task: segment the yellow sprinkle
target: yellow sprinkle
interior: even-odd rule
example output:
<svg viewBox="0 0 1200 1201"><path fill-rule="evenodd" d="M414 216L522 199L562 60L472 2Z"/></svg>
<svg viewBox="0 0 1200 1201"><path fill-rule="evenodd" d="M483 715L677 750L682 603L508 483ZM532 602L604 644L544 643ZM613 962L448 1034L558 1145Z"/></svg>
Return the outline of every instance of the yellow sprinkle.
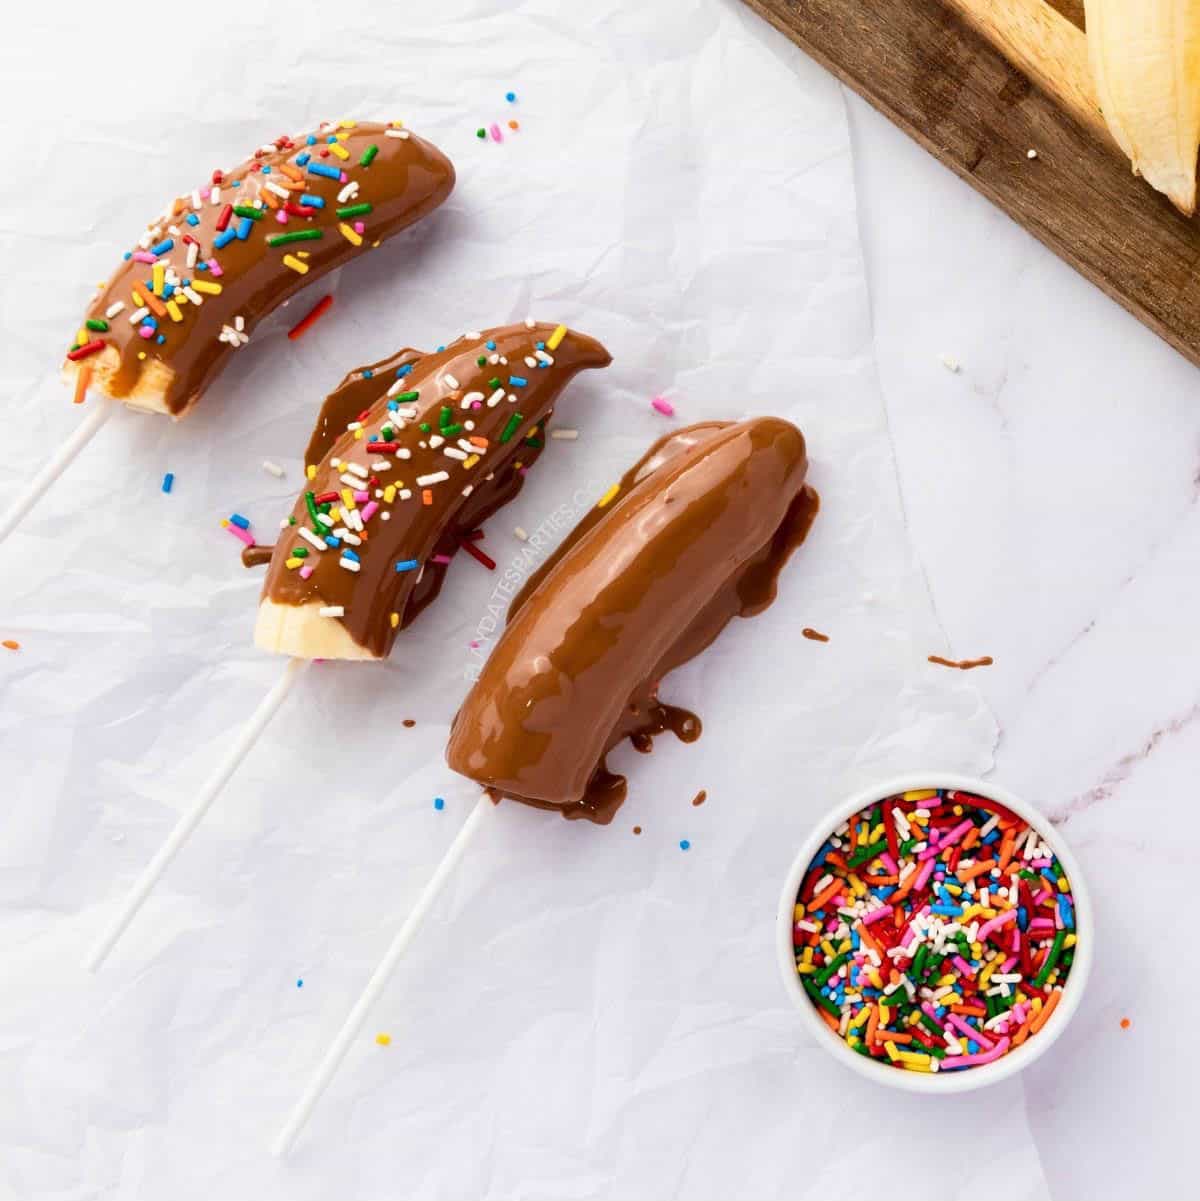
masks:
<svg viewBox="0 0 1200 1201"><path fill-rule="evenodd" d="M827 961L836 958L837 953L828 939L823 939L820 944Z"/></svg>
<svg viewBox="0 0 1200 1201"><path fill-rule="evenodd" d="M305 560L301 558L290 557L285 560L285 566L289 569L294 570L300 567L305 561Z"/></svg>
<svg viewBox="0 0 1200 1201"><path fill-rule="evenodd" d="M1058 880L1058 886L1061 893L1068 893L1070 890L1070 884L1067 877L1063 876Z"/></svg>
<svg viewBox="0 0 1200 1201"><path fill-rule="evenodd" d="M344 130L353 129L356 125L356 121L348 119L343 119L339 121L339 128Z"/></svg>
<svg viewBox="0 0 1200 1201"><path fill-rule="evenodd" d="M848 1030L855 1030L869 1020L870 1012L870 1006L864 1005L854 1017L848 1026Z"/></svg>
<svg viewBox="0 0 1200 1201"><path fill-rule="evenodd" d="M555 329L547 341L547 348L551 351L556 350L563 340L568 330L565 325L559 324Z"/></svg>
<svg viewBox="0 0 1200 1201"><path fill-rule="evenodd" d="M344 160L350 157L349 152L338 142L327 144L327 149L339 158Z"/></svg>
<svg viewBox="0 0 1200 1201"><path fill-rule="evenodd" d="M806 910L804 905L800 903L796 903L794 906L794 920L800 920L805 916Z"/></svg>
<svg viewBox="0 0 1200 1201"><path fill-rule="evenodd" d="M613 483L597 503L597 508L604 508L616 496L620 489L620 484Z"/></svg>
<svg viewBox="0 0 1200 1201"><path fill-rule="evenodd" d="M396 491L396 487L392 484L388 484L384 489L384 501L389 504L394 502Z"/></svg>
<svg viewBox="0 0 1200 1201"><path fill-rule="evenodd" d="M142 351L138 351L138 356L139 360L144 360L146 357L146 352Z"/></svg>
<svg viewBox="0 0 1200 1201"><path fill-rule="evenodd" d="M931 1057L926 1054L922 1054L911 1052L899 1052L898 1057L900 1062L917 1066L928 1066Z"/></svg>
<svg viewBox="0 0 1200 1201"><path fill-rule="evenodd" d="M1063 943L1064 949L1069 949L1076 945L1077 938L1075 934L1071 933L1066 936Z"/></svg>
<svg viewBox="0 0 1200 1201"><path fill-rule="evenodd" d="M163 292L165 281L165 264L160 261L155 263L152 268L152 289L155 294L161 296Z"/></svg>
<svg viewBox="0 0 1200 1201"><path fill-rule="evenodd" d="M356 507L352 490L348 488L342 488L341 493L344 506L348 510L352 510Z"/></svg>
<svg viewBox="0 0 1200 1201"><path fill-rule="evenodd" d="M797 970L798 974L805 975L814 974L817 970L816 966L810 963L797 964Z"/></svg>
<svg viewBox="0 0 1200 1201"><path fill-rule="evenodd" d="M386 1046L390 1044L391 1039L389 1034L380 1032L376 1036L376 1043L381 1046Z"/></svg>
<svg viewBox="0 0 1200 1201"><path fill-rule="evenodd" d="M166 300L166 308L172 320L177 323L183 321L183 315L177 303L172 299Z"/></svg>
<svg viewBox="0 0 1200 1201"><path fill-rule="evenodd" d="M78 331L77 330L76 340L78 344L83 345L87 343L91 340L90 332L86 330L86 327L80 327Z"/></svg>
<svg viewBox="0 0 1200 1201"><path fill-rule="evenodd" d="M811 964L814 956L814 948L810 945L806 945L803 950L802 958L805 963Z"/></svg>
<svg viewBox="0 0 1200 1201"><path fill-rule="evenodd" d="M880 1023L886 1026L890 1021L890 1007L881 1001L878 1008Z"/></svg>
<svg viewBox="0 0 1200 1201"><path fill-rule="evenodd" d="M288 267L302 275L307 273L309 269L308 265L293 255L291 254L285 254L282 261Z"/></svg>
<svg viewBox="0 0 1200 1201"><path fill-rule="evenodd" d="M362 242L362 237L350 226L344 222L340 222L338 227L343 236L354 246L359 246Z"/></svg>
<svg viewBox="0 0 1200 1201"><path fill-rule="evenodd" d="M400 621L400 617L398 613L392 612L390 616L390 620L391 628L396 629L398 626Z"/></svg>
<svg viewBox="0 0 1200 1201"><path fill-rule="evenodd" d="M887 1055L894 1062L899 1062L901 1054L895 1045L893 1041L889 1039L884 1044Z"/></svg>
<svg viewBox="0 0 1200 1201"><path fill-rule="evenodd" d="M315 464L306 465L306 478L310 480L315 479L317 469Z"/></svg>
<svg viewBox="0 0 1200 1201"><path fill-rule="evenodd" d="M143 295L136 288L131 290L131 297L135 306L139 308L144 306L145 303Z"/></svg>
<svg viewBox="0 0 1200 1201"><path fill-rule="evenodd" d="M987 963L980 973L979 980L979 986L980 990L985 989L991 976L998 965L999 960L993 959Z"/></svg>
<svg viewBox="0 0 1200 1201"><path fill-rule="evenodd" d="M884 986L880 973L877 968L872 968L868 974L870 980L876 988L882 990Z"/></svg>
<svg viewBox="0 0 1200 1201"><path fill-rule="evenodd" d="M191 286L198 292L204 294L218 295L222 292L223 285L200 279L193 279Z"/></svg>
<svg viewBox="0 0 1200 1201"><path fill-rule="evenodd" d="M479 456L476 454L471 454L463 463L463 469L471 469L479 460Z"/></svg>
<svg viewBox="0 0 1200 1201"><path fill-rule="evenodd" d="M921 801L931 799L937 795L937 791L933 789L926 789L922 790L913 790L905 792L901 798L905 801Z"/></svg>

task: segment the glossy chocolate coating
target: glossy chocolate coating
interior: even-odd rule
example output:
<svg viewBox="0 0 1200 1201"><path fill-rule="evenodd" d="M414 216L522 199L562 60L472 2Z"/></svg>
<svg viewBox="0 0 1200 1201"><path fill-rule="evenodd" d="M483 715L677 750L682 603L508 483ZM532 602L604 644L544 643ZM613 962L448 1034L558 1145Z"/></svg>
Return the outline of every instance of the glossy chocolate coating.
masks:
<svg viewBox="0 0 1200 1201"><path fill-rule="evenodd" d="M320 553L297 533L282 532L264 582L264 597L278 604L344 606L342 623L354 642L381 658L387 656L398 629L435 596L444 565L431 563L432 555L454 553L459 534L476 526L520 489L522 474L540 448L542 429L562 388L581 368L606 366L611 358L598 341L569 329L554 346L556 326L545 323L502 327L459 339L438 353L410 359L407 350L389 360L391 370L352 373L328 401L309 450L325 450L307 487L314 498L344 491L348 463L362 464L371 473L363 488L376 511L364 523L366 538L352 548L360 567L356 573L341 567L342 545ZM445 454L459 448L460 439L483 441L477 462ZM295 548L305 549L313 572L307 579L286 563ZM395 452L373 453L370 440L388 427L394 432ZM296 525L315 530L303 493L291 511ZM357 417L365 412L360 430L344 431L330 443L333 421ZM552 362L529 367L525 359L536 355L541 342ZM389 484L412 494L388 501L379 495ZM397 386L395 363L412 367L399 381L400 393L391 399L386 393ZM442 438L444 409L458 430ZM449 478L426 485L420 479L444 470ZM416 560L420 569L396 571L396 563Z"/></svg>
<svg viewBox="0 0 1200 1201"><path fill-rule="evenodd" d="M694 716L661 703L656 695L660 678L705 649L733 617L759 613L774 600L778 572L807 532L818 506L816 494L804 486L807 463L803 437L793 425L773 417L733 424L706 423L660 439L623 479L616 501L589 513L552 559L515 598L506 629L456 717L446 756L451 767L503 796L601 822L609 822L624 797L624 780L606 770L604 754L626 736L643 750L654 733L671 727L687 740L700 733Z"/></svg>
<svg viewBox="0 0 1200 1201"><path fill-rule="evenodd" d="M431 143L385 123L328 124L308 137L281 138L233 170L221 174L219 200L214 204L204 188L198 209L190 196L179 197L151 228L155 248L169 240L174 244L157 256L183 279L221 287L220 295L198 293L202 303L181 302L178 322L168 313L157 314L157 336L145 340L128 318L139 306L132 293L150 294L154 265L131 258L122 263L89 305L85 318L109 325L107 330L88 332L87 338L105 342L105 352L79 363L97 369L96 386L115 399L134 398L142 376L158 363L170 377L162 401L170 413L180 415L195 401L237 350L219 336L239 316L249 336L260 320L302 289L409 226L442 203L455 184L454 166ZM249 219L245 238L236 236L217 250L218 226L228 205L253 208L260 198L267 204L258 220ZM271 246L268 237L320 230L321 238ZM187 238L199 244L198 266L187 267ZM371 211L340 218L337 209L368 204ZM359 183L357 194L340 203L337 196L350 181ZM335 179L312 173L315 165L339 171L343 178ZM308 267L304 274L284 264L287 255ZM124 303L124 310L110 319L105 313L116 300ZM227 213L228 229L236 230L244 219ZM307 215L288 214L283 208L289 203ZM266 184L290 193L287 202ZM304 153L311 156L303 168L295 164ZM364 224L361 235L354 232L354 221ZM309 198L323 203L323 208L307 204ZM347 226L359 244L342 231ZM337 138L335 152L327 140ZM361 161L377 148L366 165Z"/></svg>

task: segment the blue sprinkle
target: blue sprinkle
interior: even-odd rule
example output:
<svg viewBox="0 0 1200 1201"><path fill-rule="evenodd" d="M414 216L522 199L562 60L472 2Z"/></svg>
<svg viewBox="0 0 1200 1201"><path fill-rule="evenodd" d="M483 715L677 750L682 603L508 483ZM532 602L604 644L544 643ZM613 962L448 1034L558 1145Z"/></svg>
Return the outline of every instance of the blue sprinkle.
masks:
<svg viewBox="0 0 1200 1201"><path fill-rule="evenodd" d="M148 315L142 319L141 324L145 326L148 326L152 329L157 329L157 320L153 315Z"/></svg>
<svg viewBox="0 0 1200 1201"><path fill-rule="evenodd" d="M368 439L368 443L374 443L380 440L378 434L372 434Z"/></svg>
<svg viewBox="0 0 1200 1201"><path fill-rule="evenodd" d="M296 982L296 988L302 988L304 983L302 978L298 978Z"/></svg>
<svg viewBox="0 0 1200 1201"><path fill-rule="evenodd" d="M397 368L396 375L398 378L406 376L412 371L415 364L410 363Z"/></svg>
<svg viewBox="0 0 1200 1201"><path fill-rule="evenodd" d="M364 379L369 379L373 378L373 371L369 368L363 370L362 375Z"/></svg>
<svg viewBox="0 0 1200 1201"><path fill-rule="evenodd" d="M395 572L402 573L416 569L419 565L418 561L414 559L399 561L395 564Z"/></svg>
<svg viewBox="0 0 1200 1201"><path fill-rule="evenodd" d="M231 182L231 187L236 188L240 186L241 182L240 180L235 180Z"/></svg>
<svg viewBox="0 0 1200 1201"><path fill-rule="evenodd" d="M237 237L236 231L228 227L215 235L213 243L216 249L222 249Z"/></svg>
<svg viewBox="0 0 1200 1201"><path fill-rule="evenodd" d="M301 197L299 202L301 206L315 208L322 208L326 205L323 198L319 196L304 193Z"/></svg>
<svg viewBox="0 0 1200 1201"><path fill-rule="evenodd" d="M390 412L397 412L399 408L399 403L394 400L388 400L387 407Z"/></svg>
<svg viewBox="0 0 1200 1201"><path fill-rule="evenodd" d="M240 240L247 240L254 226L254 220L250 217L243 217L239 219L236 231L236 237Z"/></svg>
<svg viewBox="0 0 1200 1201"><path fill-rule="evenodd" d="M311 157L306 151L298 156L296 161L297 165L303 167L308 163Z"/></svg>
<svg viewBox="0 0 1200 1201"><path fill-rule="evenodd" d="M160 345L165 344L166 339L164 335L159 334L156 339L156 343Z"/></svg>
<svg viewBox="0 0 1200 1201"><path fill-rule="evenodd" d="M208 263L204 261L200 261L197 265L197 269L201 271L208 271Z"/></svg>
<svg viewBox="0 0 1200 1201"><path fill-rule="evenodd" d="M162 293L163 300L171 298L170 297L176 289L174 285L168 283L164 283L164 289Z"/></svg>
<svg viewBox="0 0 1200 1201"><path fill-rule="evenodd" d="M194 227L199 224L199 216L194 212L187 214L186 220L188 224Z"/></svg>
<svg viewBox="0 0 1200 1201"><path fill-rule="evenodd" d="M308 135L306 138L306 144L310 146L315 145L317 141L316 137L313 135Z"/></svg>
<svg viewBox="0 0 1200 1201"><path fill-rule="evenodd" d="M169 236L150 248L150 253L157 257L167 253L174 247L174 239Z"/></svg>
<svg viewBox="0 0 1200 1201"><path fill-rule="evenodd" d="M248 530L250 526L249 520L243 516L237 513L233 513L230 517L230 522L243 530Z"/></svg>
<svg viewBox="0 0 1200 1201"><path fill-rule="evenodd" d="M309 173L338 181L340 181L341 175L340 169L328 166L324 164L310 161L307 167Z"/></svg>
<svg viewBox="0 0 1200 1201"><path fill-rule="evenodd" d="M336 548L340 546L340 539L327 534L324 538L325 543L332 548Z"/></svg>
<svg viewBox="0 0 1200 1201"><path fill-rule="evenodd" d="M446 348L445 344L436 347L435 353L439 353L443 352Z"/></svg>
<svg viewBox="0 0 1200 1201"><path fill-rule="evenodd" d="M444 798L439 797L434 798L434 808L439 811L443 810L445 806Z"/></svg>
<svg viewBox="0 0 1200 1201"><path fill-rule="evenodd" d="M263 165L261 168L261 172L264 174L271 174L271 169L270 165Z"/></svg>
<svg viewBox="0 0 1200 1201"><path fill-rule="evenodd" d="M359 562L359 556L351 549L348 547L342 548L342 556L344 559L348 559L355 562Z"/></svg>
<svg viewBox="0 0 1200 1201"><path fill-rule="evenodd" d="M331 134L326 138L327 144L335 144L338 140L336 134Z"/></svg>
<svg viewBox="0 0 1200 1201"><path fill-rule="evenodd" d="M125 252L123 256L124 261L129 261L132 257L132 252Z"/></svg>
<svg viewBox="0 0 1200 1201"><path fill-rule="evenodd" d="M973 1040L969 1040L968 1043L967 1048L970 1054L976 1054L979 1050L979 1044Z"/></svg>
<svg viewBox="0 0 1200 1201"><path fill-rule="evenodd" d="M506 93L505 98L509 103L513 103L516 99L516 95L514 91L510 91Z"/></svg>
<svg viewBox="0 0 1200 1201"><path fill-rule="evenodd" d="M174 479L174 474L168 471L164 476L162 482L162 492L165 494L169 494L172 488Z"/></svg>
<svg viewBox="0 0 1200 1201"><path fill-rule="evenodd" d="M528 382L526 378L518 376L512 375L509 378L510 385L516 387L524 387Z"/></svg>
<svg viewBox="0 0 1200 1201"><path fill-rule="evenodd" d="M682 839L679 844L681 851L687 851L690 847L690 841L686 839Z"/></svg>
<svg viewBox="0 0 1200 1201"><path fill-rule="evenodd" d="M492 339L488 339L485 344L487 349L494 351L496 350L496 342Z"/></svg>
<svg viewBox="0 0 1200 1201"><path fill-rule="evenodd" d="M536 344L536 349L541 350L545 350L545 345L544 341L538 341Z"/></svg>

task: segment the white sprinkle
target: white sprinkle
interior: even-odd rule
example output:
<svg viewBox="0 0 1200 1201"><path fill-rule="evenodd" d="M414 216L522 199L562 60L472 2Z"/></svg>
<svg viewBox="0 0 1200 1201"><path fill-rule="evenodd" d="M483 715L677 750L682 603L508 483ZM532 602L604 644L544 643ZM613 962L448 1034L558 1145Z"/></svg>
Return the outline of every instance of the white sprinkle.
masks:
<svg viewBox="0 0 1200 1201"><path fill-rule="evenodd" d="M404 377L398 377L389 387L386 393L386 397L392 397L405 390L405 386Z"/></svg>
<svg viewBox="0 0 1200 1201"><path fill-rule="evenodd" d="M407 130L389 128L384 131L386 136L394 138L407 139L411 136Z"/></svg>
<svg viewBox="0 0 1200 1201"><path fill-rule="evenodd" d="M448 472L443 470L424 475L418 477L416 482L419 487L425 487L445 481L449 478Z"/></svg>
<svg viewBox="0 0 1200 1201"><path fill-rule="evenodd" d="M339 618L344 616L345 611L344 606L338 605L322 606L319 610L319 615L326 617Z"/></svg>
<svg viewBox="0 0 1200 1201"><path fill-rule="evenodd" d="M220 186L212 186L210 193L210 203L214 205L219 205L221 201L221 191Z"/></svg>
<svg viewBox="0 0 1200 1201"><path fill-rule="evenodd" d="M199 306L203 304L203 299L200 294L195 291L190 285L182 289L183 293L193 305Z"/></svg>
<svg viewBox="0 0 1200 1201"><path fill-rule="evenodd" d="M944 367L949 371L953 373L957 373L961 371L961 366L957 359L947 353L944 352L939 355L939 360Z"/></svg>
<svg viewBox="0 0 1200 1201"><path fill-rule="evenodd" d="M346 462L345 469L365 479L369 476L369 472L367 468L361 464Z"/></svg>
<svg viewBox="0 0 1200 1201"><path fill-rule="evenodd" d="M460 383L455 376L447 372L443 374L443 381L448 388L452 390L456 390L460 387Z"/></svg>
<svg viewBox="0 0 1200 1201"><path fill-rule="evenodd" d="M553 357L544 351L542 350L536 350L535 355L538 361L547 365L553 365L554 361Z"/></svg>
<svg viewBox="0 0 1200 1201"><path fill-rule="evenodd" d="M1027 158L1031 160L1037 159L1038 153L1036 149L1030 148L1027 152Z"/></svg>
<svg viewBox="0 0 1200 1201"><path fill-rule="evenodd" d="M286 531L291 527L291 523L286 518L281 520L279 524L279 528Z"/></svg>
<svg viewBox="0 0 1200 1201"><path fill-rule="evenodd" d="M531 316L527 316L524 323L528 329L533 329L536 325L535 319Z"/></svg>
<svg viewBox="0 0 1200 1201"><path fill-rule="evenodd" d="M488 361L490 365L495 365L499 363L500 357L498 353L494 353L488 356Z"/></svg>
<svg viewBox="0 0 1200 1201"><path fill-rule="evenodd" d="M285 200L290 200L290 192L273 181L267 181L264 186L269 191Z"/></svg>
<svg viewBox="0 0 1200 1201"><path fill-rule="evenodd" d="M432 435L428 440L428 447L432 449L437 449L441 447L446 439L441 435Z"/></svg>
<svg viewBox="0 0 1200 1201"><path fill-rule="evenodd" d="M191 202L193 210L199 211L203 203L202 202L199 190L197 189L192 191L191 196Z"/></svg>
<svg viewBox="0 0 1200 1201"><path fill-rule="evenodd" d="M475 425L474 421L470 420L465 420L463 423L465 429L469 432L475 430Z"/></svg>
<svg viewBox="0 0 1200 1201"><path fill-rule="evenodd" d="M326 528L333 528L334 522L330 515L322 512L317 512L316 521Z"/></svg>
<svg viewBox="0 0 1200 1201"><path fill-rule="evenodd" d="M304 526L297 527L299 535L307 541L319 551L323 552L328 549L327 544Z"/></svg>
<svg viewBox="0 0 1200 1201"><path fill-rule="evenodd" d="M561 440L574 440L578 438L579 431L576 429L555 429L551 431L551 438Z"/></svg>
<svg viewBox="0 0 1200 1201"><path fill-rule="evenodd" d="M524 357L524 364L530 368L537 368L538 364L538 360L531 355Z"/></svg>
<svg viewBox="0 0 1200 1201"><path fill-rule="evenodd" d="M469 497L473 491L474 485L469 485L462 489L461 495L464 497Z"/></svg>
<svg viewBox="0 0 1200 1201"><path fill-rule="evenodd" d="M188 268L193 268L198 260L199 250L199 245L194 242L188 245L186 260Z"/></svg>
<svg viewBox="0 0 1200 1201"><path fill-rule="evenodd" d="M509 393L506 398L507 402L511 404L516 402L517 398L515 394Z"/></svg>
<svg viewBox="0 0 1200 1201"><path fill-rule="evenodd" d="M488 398L486 407L493 408L504 398L504 392L503 388L498 388Z"/></svg>
<svg viewBox="0 0 1200 1201"><path fill-rule="evenodd" d="M150 246L156 239L157 229L153 231L148 231L141 236L138 243L139 247L144 250L148 250Z"/></svg>
<svg viewBox="0 0 1200 1201"><path fill-rule="evenodd" d="M397 495L402 500L406 500L411 499L412 495L411 490L405 488L400 490ZM388 515L386 511L382 514L386 518Z"/></svg>
<svg viewBox="0 0 1200 1201"><path fill-rule="evenodd" d="M244 330L244 325L245 325L243 316L237 315L234 319L234 329L240 333Z"/></svg>
<svg viewBox="0 0 1200 1201"><path fill-rule="evenodd" d="M397 409L394 416L407 420L415 420L417 416L417 411L415 407L405 406Z"/></svg>
<svg viewBox="0 0 1200 1201"><path fill-rule="evenodd" d="M383 472L391 469L395 465L385 460L377 460L371 464L371 470L375 472Z"/></svg>
<svg viewBox="0 0 1200 1201"><path fill-rule="evenodd" d="M355 547L362 544L362 539L344 527L340 527L334 531L334 534Z"/></svg>
<svg viewBox="0 0 1200 1201"><path fill-rule="evenodd" d="M447 446L443 450L443 454L448 457L461 461L467 459L467 454L456 447Z"/></svg>
<svg viewBox="0 0 1200 1201"><path fill-rule="evenodd" d="M283 478L285 474L284 468L269 460L265 460L262 465L263 469L276 478Z"/></svg>
<svg viewBox="0 0 1200 1201"><path fill-rule="evenodd" d="M343 557L339 559L339 566L345 569L356 573L360 571L361 567L360 563L354 560Z"/></svg>
<svg viewBox="0 0 1200 1201"><path fill-rule="evenodd" d="M107 319L111 319L124 310L126 304L122 301L116 301L107 308L105 314Z"/></svg>
<svg viewBox="0 0 1200 1201"><path fill-rule="evenodd" d="M343 515L346 521L347 525L356 531L362 531L364 527L360 511L356 509L343 510Z"/></svg>
<svg viewBox="0 0 1200 1201"><path fill-rule="evenodd" d="M411 450L406 447L399 447L396 452L396 458L403 460L407 460L411 458Z"/></svg>
<svg viewBox="0 0 1200 1201"><path fill-rule="evenodd" d="M337 200L339 204L344 204L357 195L359 188L358 182L352 180L343 187L339 192L337 196Z"/></svg>
<svg viewBox="0 0 1200 1201"><path fill-rule="evenodd" d="M356 490L360 488L362 483L361 479L356 476L351 476L346 474L342 474L338 477L341 483L351 488Z"/></svg>
<svg viewBox="0 0 1200 1201"><path fill-rule="evenodd" d="M486 454L486 448L478 446L464 438L460 438L457 443L459 447L463 449L468 454L476 453L481 455Z"/></svg>
<svg viewBox="0 0 1200 1201"><path fill-rule="evenodd" d="M473 404L484 401L485 397L482 392L475 391L471 391L464 396L460 406L461 409L467 409L471 408Z"/></svg>
<svg viewBox="0 0 1200 1201"><path fill-rule="evenodd" d="M519 526L514 528L514 535L520 540L524 541L528 539L528 533L521 527Z"/></svg>
<svg viewBox="0 0 1200 1201"><path fill-rule="evenodd" d="M150 310L146 307L140 307L132 312L129 317L130 324L139 324L148 314Z"/></svg>

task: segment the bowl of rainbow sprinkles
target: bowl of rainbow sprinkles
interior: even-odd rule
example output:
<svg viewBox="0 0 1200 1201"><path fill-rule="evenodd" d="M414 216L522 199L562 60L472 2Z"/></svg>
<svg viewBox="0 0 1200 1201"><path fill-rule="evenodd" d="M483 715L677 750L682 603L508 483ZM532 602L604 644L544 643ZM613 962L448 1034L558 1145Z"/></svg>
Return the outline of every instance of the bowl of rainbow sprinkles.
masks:
<svg viewBox="0 0 1200 1201"><path fill-rule="evenodd" d="M1092 959L1092 912L1081 872L1072 854L1046 818L1019 797L983 781L939 771L894 778L859 792L832 809L801 848L783 888L777 921L777 950L784 983L816 1040L846 1065L881 1084L921 1092L966 1091L1007 1078L1045 1053L1066 1027L1083 994Z"/></svg>

